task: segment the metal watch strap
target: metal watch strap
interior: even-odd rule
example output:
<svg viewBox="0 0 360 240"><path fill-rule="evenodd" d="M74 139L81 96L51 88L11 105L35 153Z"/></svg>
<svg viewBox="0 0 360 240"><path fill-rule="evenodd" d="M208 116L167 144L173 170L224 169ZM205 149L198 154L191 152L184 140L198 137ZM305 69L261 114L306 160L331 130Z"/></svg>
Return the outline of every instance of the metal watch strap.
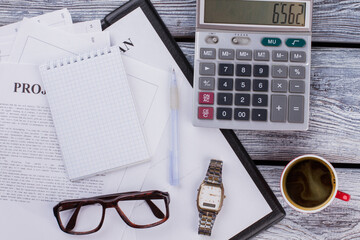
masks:
<svg viewBox="0 0 360 240"><path fill-rule="evenodd" d="M200 210L199 213L199 219L200 217L199 223L198 234L206 235L211 236L211 233L217 213L216 212ZM213 160L213 158L210 162L204 181L206 183L221 185L222 183L222 168L223 162L218 160Z"/></svg>
<svg viewBox="0 0 360 240"><path fill-rule="evenodd" d="M213 227L216 216L216 214L215 212L205 211L201 211L200 209L199 216L200 219L199 222L198 234L207 235L207 236L211 236L212 227Z"/></svg>
<svg viewBox="0 0 360 240"><path fill-rule="evenodd" d="M212 184L215 184L220 185L222 182L222 170L223 162L218 160L213 160L213 158L210 162L210 163L204 182Z"/></svg>

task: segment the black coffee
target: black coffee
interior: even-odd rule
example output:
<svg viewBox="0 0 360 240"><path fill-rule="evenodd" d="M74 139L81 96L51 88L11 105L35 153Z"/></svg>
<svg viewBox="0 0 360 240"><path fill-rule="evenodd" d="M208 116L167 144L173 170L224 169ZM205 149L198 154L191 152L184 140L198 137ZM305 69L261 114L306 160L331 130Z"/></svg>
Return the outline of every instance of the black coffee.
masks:
<svg viewBox="0 0 360 240"><path fill-rule="evenodd" d="M285 184L286 190L290 198L297 204L304 207L310 208L318 206L325 202L331 194L333 189L331 174L328 168L321 163L317 161L313 160L305 160L297 163L290 169L287 176L285 180Z"/></svg>

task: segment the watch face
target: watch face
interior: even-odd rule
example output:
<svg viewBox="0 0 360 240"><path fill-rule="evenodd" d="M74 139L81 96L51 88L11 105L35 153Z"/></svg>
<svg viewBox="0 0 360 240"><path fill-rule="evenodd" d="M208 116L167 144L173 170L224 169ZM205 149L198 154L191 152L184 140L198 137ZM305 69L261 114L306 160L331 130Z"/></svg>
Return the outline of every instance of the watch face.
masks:
<svg viewBox="0 0 360 240"><path fill-rule="evenodd" d="M221 207L222 199L222 191L221 187L212 185L202 184L199 191L198 200L198 204L201 209L213 211L219 211Z"/></svg>

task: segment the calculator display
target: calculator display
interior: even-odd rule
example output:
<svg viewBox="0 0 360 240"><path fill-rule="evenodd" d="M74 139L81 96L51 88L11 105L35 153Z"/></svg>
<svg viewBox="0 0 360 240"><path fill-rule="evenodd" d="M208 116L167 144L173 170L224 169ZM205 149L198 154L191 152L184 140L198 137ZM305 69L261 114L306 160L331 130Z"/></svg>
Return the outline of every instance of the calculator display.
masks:
<svg viewBox="0 0 360 240"><path fill-rule="evenodd" d="M301 27L305 27L305 22L306 2L292 2L270 1L265 1L221 0L205 0L204 13L204 23L240 24L261 25L291 26Z"/></svg>

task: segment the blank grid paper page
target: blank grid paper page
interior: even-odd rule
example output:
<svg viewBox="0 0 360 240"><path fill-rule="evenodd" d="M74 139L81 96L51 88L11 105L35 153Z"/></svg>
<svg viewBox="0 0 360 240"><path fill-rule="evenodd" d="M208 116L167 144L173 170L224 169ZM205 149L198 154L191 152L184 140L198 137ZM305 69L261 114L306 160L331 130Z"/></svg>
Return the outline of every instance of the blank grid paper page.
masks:
<svg viewBox="0 0 360 240"><path fill-rule="evenodd" d="M40 69L48 100L51 110L63 157L67 170L70 179L74 180L146 160L150 158L148 150L127 79L120 52L118 48L110 48L110 49L68 60L61 61L41 66Z"/></svg>

